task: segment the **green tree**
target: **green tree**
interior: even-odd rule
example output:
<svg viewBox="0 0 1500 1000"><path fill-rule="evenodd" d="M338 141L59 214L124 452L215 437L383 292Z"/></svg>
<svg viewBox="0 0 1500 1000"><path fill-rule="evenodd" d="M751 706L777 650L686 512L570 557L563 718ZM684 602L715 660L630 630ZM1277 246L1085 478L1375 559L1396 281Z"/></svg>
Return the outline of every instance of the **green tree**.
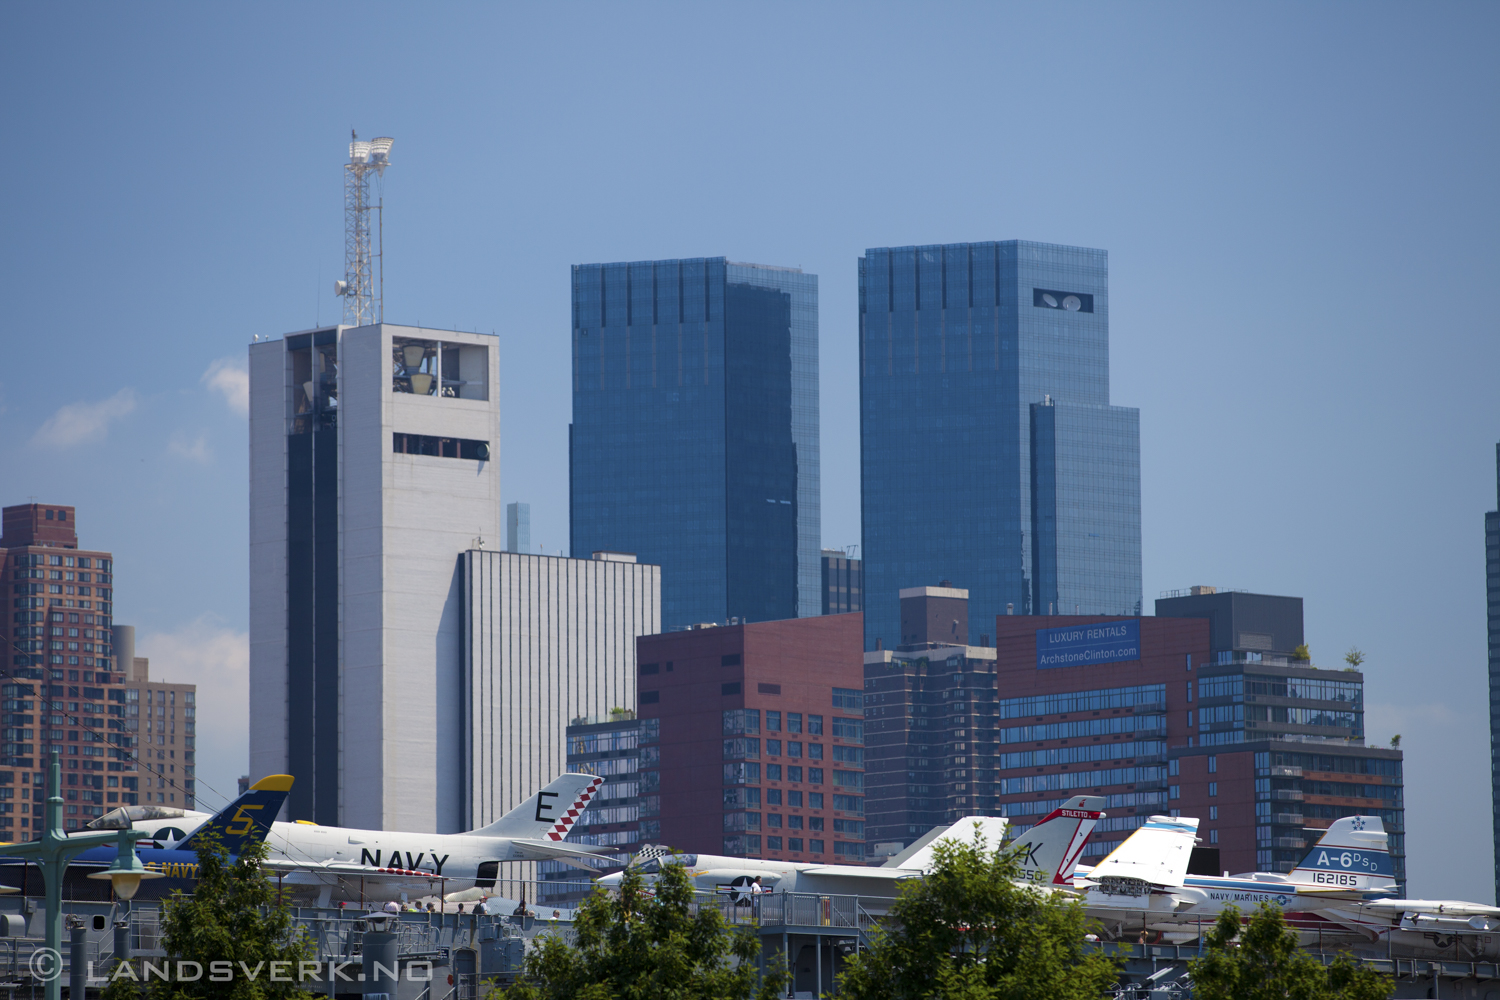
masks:
<svg viewBox="0 0 1500 1000"><path fill-rule="evenodd" d="M696 908L693 888L681 865L664 865L649 895L640 876L628 872L616 894L597 891L580 905L574 924L576 943L569 945L559 935L544 935L526 961L525 977L504 994L505 1000L747 1000L751 997L770 1000L784 993L787 975L779 965L771 969L757 991L759 940L751 929L731 927L714 906Z"/></svg>
<svg viewBox="0 0 1500 1000"><path fill-rule="evenodd" d="M1097 953L1085 954L1088 921L1081 903L1041 886L1028 886L1016 855L998 848L991 850L981 837L970 843L940 842L935 851L935 866L924 878L908 880L869 949L850 962L839 980L838 996L852 1000L1034 1000L1094 1000L1118 980L1114 962Z"/></svg>
<svg viewBox="0 0 1500 1000"><path fill-rule="evenodd" d="M1286 925L1280 908L1268 902L1256 910L1242 931L1240 910L1232 905L1223 911L1208 938L1205 957L1188 963L1196 1000L1386 1000L1393 988L1391 980L1356 964L1347 954L1341 955L1327 968L1316 957L1298 948L1296 932Z"/></svg>
<svg viewBox="0 0 1500 1000"><path fill-rule="evenodd" d="M1302 644L1294 647L1293 656L1297 660L1310 661L1310 650L1308 644Z"/></svg>
<svg viewBox="0 0 1500 1000"><path fill-rule="evenodd" d="M261 868L267 849L264 842L246 847L232 863L221 841L210 832L198 846L198 875L192 896L178 892L162 902L163 947L170 963L170 980L153 976L143 983L116 967L104 992L105 1000L190 1000L195 997L225 1000L312 1000L298 983L299 963L316 961L316 952L294 928L291 912ZM178 963L195 963L201 975L193 981L194 967Z"/></svg>
<svg viewBox="0 0 1500 1000"><path fill-rule="evenodd" d="M1356 647L1352 646L1344 656L1344 660L1348 665L1348 669L1357 670L1366 659L1365 654Z"/></svg>

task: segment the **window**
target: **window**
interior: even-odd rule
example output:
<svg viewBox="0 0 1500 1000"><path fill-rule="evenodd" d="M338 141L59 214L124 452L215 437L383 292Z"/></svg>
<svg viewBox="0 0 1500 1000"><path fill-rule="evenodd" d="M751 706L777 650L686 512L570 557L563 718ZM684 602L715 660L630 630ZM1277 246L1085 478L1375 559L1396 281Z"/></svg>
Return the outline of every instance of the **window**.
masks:
<svg viewBox="0 0 1500 1000"><path fill-rule="evenodd" d="M741 664L741 658L740 654L726 654L721 656L721 666L737 666Z"/></svg>
<svg viewBox="0 0 1500 1000"><path fill-rule="evenodd" d="M833 749L833 759L837 762L843 763L855 767L863 767L863 759L864 749L860 747L849 747L835 745Z"/></svg>
<svg viewBox="0 0 1500 1000"><path fill-rule="evenodd" d="M791 852L802 852L803 841L801 838L788 838L788 850Z"/></svg>
<svg viewBox="0 0 1500 1000"><path fill-rule="evenodd" d="M767 805L774 805L778 806L782 804L782 791L778 789L766 789L765 800Z"/></svg>
<svg viewBox="0 0 1500 1000"><path fill-rule="evenodd" d="M730 785L759 783L760 778L760 764L753 762L737 762L723 764L724 784ZM770 765L768 772L774 767ZM649 772L655 774L660 772Z"/></svg>
<svg viewBox="0 0 1500 1000"><path fill-rule="evenodd" d="M822 784L824 780L824 770L821 768L808 768L808 782L812 784Z"/></svg>
<svg viewBox="0 0 1500 1000"><path fill-rule="evenodd" d="M770 829L780 829L782 826L782 818L781 814L773 813L766 814L766 826Z"/></svg>
<svg viewBox="0 0 1500 1000"><path fill-rule="evenodd" d="M821 839L813 839L809 841L809 853L820 854L825 852L825 842Z"/></svg>
<svg viewBox="0 0 1500 1000"><path fill-rule="evenodd" d="M820 792L808 792L808 807L812 809L824 809L824 794Z"/></svg>
<svg viewBox="0 0 1500 1000"><path fill-rule="evenodd" d="M642 675L646 675L659 674L659 663L650 663L648 664L641 664L638 672Z"/></svg>
<svg viewBox="0 0 1500 1000"><path fill-rule="evenodd" d="M803 829L803 817L799 815L790 815L786 817L787 827L790 829Z"/></svg>
<svg viewBox="0 0 1500 1000"><path fill-rule="evenodd" d="M767 710L765 714L765 727L767 731L781 731L781 712L776 710Z"/></svg>
<svg viewBox="0 0 1500 1000"><path fill-rule="evenodd" d="M723 743L723 759L728 760L754 759L759 757L760 739L739 737L741 738L725 739Z"/></svg>
<svg viewBox="0 0 1500 1000"><path fill-rule="evenodd" d="M770 781L779 781L782 777L782 769L780 764L767 764L765 768L766 774L766 779Z"/></svg>
<svg viewBox="0 0 1500 1000"><path fill-rule="evenodd" d="M803 743L788 741L786 744L786 755L790 757L797 758L802 757Z"/></svg>
<svg viewBox="0 0 1500 1000"><path fill-rule="evenodd" d="M1216 755L1211 755L1207 757L1208 765L1208 773L1217 773L1217 759Z"/></svg>
<svg viewBox="0 0 1500 1000"><path fill-rule="evenodd" d="M851 714L863 715L863 692L859 690L838 688L834 688L832 694L832 707Z"/></svg>
<svg viewBox="0 0 1500 1000"><path fill-rule="evenodd" d="M787 780L793 782L802 782L803 768L796 766L789 766L787 769Z"/></svg>
<svg viewBox="0 0 1500 1000"><path fill-rule="evenodd" d="M639 694L639 702L642 704L658 704L660 700L659 695L660 691L641 691Z"/></svg>
<svg viewBox="0 0 1500 1000"><path fill-rule="evenodd" d="M725 683L721 685L721 695L726 696L737 695L741 693L741 686L740 682L732 682L730 683Z"/></svg>
<svg viewBox="0 0 1500 1000"><path fill-rule="evenodd" d="M823 745L819 743L809 743L807 746L807 756L812 759L823 759Z"/></svg>
<svg viewBox="0 0 1500 1000"><path fill-rule="evenodd" d="M1209 813L1210 812L1209 818L1212 822L1218 820L1218 807L1215 805L1210 807Z"/></svg>
<svg viewBox="0 0 1500 1000"><path fill-rule="evenodd" d="M1216 797L1218 793L1218 786L1217 782L1210 782L1208 788L1208 793L1210 797Z"/></svg>
<svg viewBox="0 0 1500 1000"><path fill-rule="evenodd" d="M757 683L757 693L765 695L780 695L782 687L778 684L762 683Z"/></svg>
<svg viewBox="0 0 1500 1000"><path fill-rule="evenodd" d="M1210 831L1209 832L1209 840L1211 844L1219 844L1219 831L1215 829Z"/></svg>
<svg viewBox="0 0 1500 1000"><path fill-rule="evenodd" d="M424 456L487 461L491 458L489 444L484 441L413 434L393 433L393 453Z"/></svg>
<svg viewBox="0 0 1500 1000"><path fill-rule="evenodd" d="M766 742L766 752L767 756L781 756L781 740L769 739Z"/></svg>
<svg viewBox="0 0 1500 1000"><path fill-rule="evenodd" d="M1186 700L1191 703L1193 699L1193 684L1191 680L1186 681Z"/></svg>
<svg viewBox="0 0 1500 1000"><path fill-rule="evenodd" d="M1180 785L1169 785L1169 799L1175 800L1180 798Z"/></svg>
<svg viewBox="0 0 1500 1000"><path fill-rule="evenodd" d="M778 836L771 836L766 838L767 850L772 851L782 851L782 838Z"/></svg>
<svg viewBox="0 0 1500 1000"><path fill-rule="evenodd" d="M807 718L807 734L822 735L824 731L823 726L823 716L819 714L809 714Z"/></svg>
<svg viewBox="0 0 1500 1000"><path fill-rule="evenodd" d="M1186 714L1186 723L1188 728L1191 729L1193 726L1193 713L1190 709Z"/></svg>
<svg viewBox="0 0 1500 1000"><path fill-rule="evenodd" d="M760 712L755 709L735 709L723 711L723 736L756 733L760 732Z"/></svg>
<svg viewBox="0 0 1500 1000"><path fill-rule="evenodd" d="M802 733L802 714L788 712L786 716L786 732L791 733Z"/></svg>
<svg viewBox="0 0 1500 1000"><path fill-rule="evenodd" d="M1171 759L1168 763L1168 776L1178 776L1180 772L1180 759Z"/></svg>
<svg viewBox="0 0 1500 1000"><path fill-rule="evenodd" d="M865 855L865 845L861 843L855 843L839 841L834 844L834 855L862 863Z"/></svg>
<svg viewBox="0 0 1500 1000"><path fill-rule="evenodd" d="M832 736L851 742L863 743L863 721L834 717L832 725Z"/></svg>
<svg viewBox="0 0 1500 1000"><path fill-rule="evenodd" d="M792 790L788 792L788 803L791 807L798 808L802 807L803 799L803 795L802 791Z"/></svg>

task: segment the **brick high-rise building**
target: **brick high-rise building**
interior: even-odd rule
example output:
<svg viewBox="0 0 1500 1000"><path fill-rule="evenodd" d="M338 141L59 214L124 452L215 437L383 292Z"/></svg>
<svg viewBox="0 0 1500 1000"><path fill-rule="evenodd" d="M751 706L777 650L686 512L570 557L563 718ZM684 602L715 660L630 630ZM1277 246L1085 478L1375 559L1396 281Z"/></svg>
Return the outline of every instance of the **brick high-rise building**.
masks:
<svg viewBox="0 0 1500 1000"><path fill-rule="evenodd" d="M864 740L861 615L848 614L693 629L638 638L639 710L644 726L659 725L659 757L641 760L641 794L660 796L660 841L686 851L793 861L860 862L864 857Z"/></svg>
<svg viewBox="0 0 1500 1000"><path fill-rule="evenodd" d="M137 771L132 738L124 729L124 673L117 668L113 644L114 560L108 551L79 549L75 507L32 503L4 508L0 553L0 647L0 726L0 838L29 839L40 824L48 755L55 749L62 757L65 826L75 830L113 805L136 802Z"/></svg>
<svg viewBox="0 0 1500 1000"><path fill-rule="evenodd" d="M138 755L142 773L141 801L172 807L195 809L196 685L149 679L149 659L131 656L131 668L124 681L125 727L138 741ZM126 652L134 653L133 626L116 626L117 645L122 661Z"/></svg>

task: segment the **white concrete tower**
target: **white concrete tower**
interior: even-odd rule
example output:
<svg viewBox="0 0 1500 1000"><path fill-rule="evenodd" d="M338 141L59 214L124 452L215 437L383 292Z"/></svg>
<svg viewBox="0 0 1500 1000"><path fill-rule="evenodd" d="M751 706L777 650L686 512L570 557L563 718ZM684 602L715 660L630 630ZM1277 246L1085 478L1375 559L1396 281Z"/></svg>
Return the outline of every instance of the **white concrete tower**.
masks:
<svg viewBox="0 0 1500 1000"><path fill-rule="evenodd" d="M251 627L251 777L284 771L298 778L287 808L289 818L356 827L441 832L459 831L465 817L465 685L463 552L501 544L497 341L492 336L379 324L311 330L251 345Z"/></svg>

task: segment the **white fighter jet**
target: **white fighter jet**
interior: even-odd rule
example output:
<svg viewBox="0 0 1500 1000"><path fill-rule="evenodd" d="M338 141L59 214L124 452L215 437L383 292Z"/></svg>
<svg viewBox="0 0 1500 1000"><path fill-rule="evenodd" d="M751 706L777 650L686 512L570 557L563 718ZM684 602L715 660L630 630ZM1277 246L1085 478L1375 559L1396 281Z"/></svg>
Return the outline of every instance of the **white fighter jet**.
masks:
<svg viewBox="0 0 1500 1000"><path fill-rule="evenodd" d="M628 868L652 882L667 865L683 865L696 890L727 896L732 902L744 902L757 892L786 892L860 896L868 900L895 899L900 880L921 876L931 867L937 842L945 840L967 841L981 835L990 849L1001 846L1008 822L1005 818L974 816L934 830L879 867L835 864L831 865L696 854L673 854L661 848L643 850ZM1105 800L1098 796L1075 796L1023 833L1012 846L1030 882L1063 888L1094 826L1105 815L1099 810ZM616 890L625 876L623 872L598 878L595 883Z"/></svg>
<svg viewBox="0 0 1500 1000"><path fill-rule="evenodd" d="M493 824L466 833L443 835L327 827L305 822L275 822L266 840L271 849L265 868L277 875L286 890L316 896L318 905L326 906L333 900L383 901L443 892L452 902L482 899L496 883L501 862L557 860L595 871L587 862L602 856L563 842L605 779L589 774L564 774ZM148 806L128 806L117 809L90 824L97 829L134 827L165 848L185 840L210 814Z"/></svg>

